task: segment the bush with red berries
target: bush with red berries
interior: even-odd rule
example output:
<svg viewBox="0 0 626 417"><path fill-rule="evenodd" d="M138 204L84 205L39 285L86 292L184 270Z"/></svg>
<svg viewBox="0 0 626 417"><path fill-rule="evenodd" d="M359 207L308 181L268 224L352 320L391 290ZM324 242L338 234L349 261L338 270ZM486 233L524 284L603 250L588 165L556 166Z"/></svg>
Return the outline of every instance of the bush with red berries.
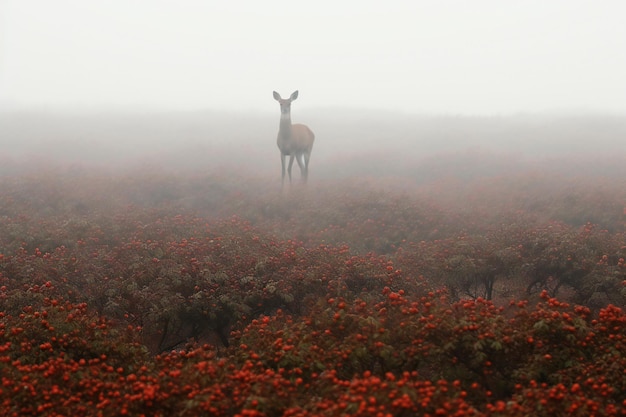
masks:
<svg viewBox="0 0 626 417"><path fill-rule="evenodd" d="M254 180L231 182L231 189L204 176L79 177L61 171L55 175L2 177L0 186L0 414L10 416L124 415L319 416L455 415L460 416L625 415L626 358L626 250L620 205L625 194L619 183L604 183L593 190L563 178L563 193L552 181L544 186L555 192L552 203L527 185L536 178L515 176L476 180L461 187L440 188L443 183L417 184L411 193L385 190L385 180L344 181L329 188L293 188L282 193ZM594 214L586 220L582 207Z"/></svg>

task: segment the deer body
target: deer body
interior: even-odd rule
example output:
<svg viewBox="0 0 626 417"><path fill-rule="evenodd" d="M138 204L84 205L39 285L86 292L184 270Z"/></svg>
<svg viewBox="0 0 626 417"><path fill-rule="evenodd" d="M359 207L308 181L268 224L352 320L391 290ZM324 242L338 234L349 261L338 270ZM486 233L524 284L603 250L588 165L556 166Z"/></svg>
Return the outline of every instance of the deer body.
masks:
<svg viewBox="0 0 626 417"><path fill-rule="evenodd" d="M291 183L291 172L294 160L295 159L299 165L303 181L306 182L308 178L308 167L315 136L308 126L301 124L292 124L290 112L291 102L298 97L298 90L291 94L290 98L286 99L282 99L280 95L274 91L273 93L274 99L280 103L281 115L277 140L277 145L281 154L282 180L284 185L285 174L287 170ZM288 166L286 171L286 156L290 157Z"/></svg>

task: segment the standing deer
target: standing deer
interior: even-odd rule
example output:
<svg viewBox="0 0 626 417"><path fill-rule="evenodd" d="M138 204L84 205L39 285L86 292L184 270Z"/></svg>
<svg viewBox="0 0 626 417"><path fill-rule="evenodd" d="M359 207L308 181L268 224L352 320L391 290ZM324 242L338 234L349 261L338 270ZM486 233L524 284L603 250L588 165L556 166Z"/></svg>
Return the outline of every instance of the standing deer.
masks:
<svg viewBox="0 0 626 417"><path fill-rule="evenodd" d="M275 90L273 94L274 99L278 101L280 105L281 114L277 142L278 147L281 153L282 177L282 181L284 186L286 156L290 156L288 168L289 180L291 184L291 172L294 159L295 158L300 168L302 179L306 183L308 176L308 167L315 136L308 126L301 124L292 124L290 112L291 106L291 102L298 98L298 91L293 92L288 99L283 99Z"/></svg>

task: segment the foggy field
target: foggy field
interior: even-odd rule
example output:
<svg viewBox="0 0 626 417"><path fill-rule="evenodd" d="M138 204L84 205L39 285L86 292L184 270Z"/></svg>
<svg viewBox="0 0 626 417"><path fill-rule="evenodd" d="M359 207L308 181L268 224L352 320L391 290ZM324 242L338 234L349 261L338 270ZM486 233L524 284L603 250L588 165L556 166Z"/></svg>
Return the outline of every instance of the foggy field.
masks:
<svg viewBox="0 0 626 417"><path fill-rule="evenodd" d="M588 221L601 223L602 227L620 228L621 205L626 204L626 117L594 114L545 114L492 117L415 116L407 114L339 109L325 109L299 113L295 122L305 121L317 134L311 158L309 185L303 186L297 164L293 165L293 184L281 191L279 151L276 146L277 119L275 114L220 112L144 113L116 113L4 112L0 118L0 172L6 183L36 183L39 179L49 186L49 198L89 209L93 198L106 204L136 204L148 208L169 204L173 209L190 210L213 217L239 215L258 222L278 215L271 207L276 203L288 218L305 208L311 217L295 222L295 230L283 229L285 238L307 223L310 231L326 227L322 212L344 209L351 197L399 201L432 203L447 210L472 210L499 215L502 210L528 210L549 220L563 220L563 214L551 213L566 208L578 225ZM592 211L578 200L607 200L612 200L610 212ZM40 201L42 210L50 202Z"/></svg>
<svg viewBox="0 0 626 417"><path fill-rule="evenodd" d="M429 117L321 110L297 115L317 133L306 186L294 165L294 183L281 186L275 115L231 113L94 114L6 113L1 116L0 191L0 415L153 415L292 416L459 415L491 417L541 415L615 415L625 409L626 324L626 169L624 144L626 119L606 116L522 116L502 118Z"/></svg>
<svg viewBox="0 0 626 417"><path fill-rule="evenodd" d="M475 216L480 225L473 226L481 234L493 218L515 223L515 213L527 213L543 221L565 221L575 228L590 222L613 231L623 230L623 207L626 203L626 118L603 115L522 115L506 117L431 117L383 112L325 109L298 115L317 133L311 160L309 184L303 186L297 164L293 167L293 184L281 188L279 152L275 142L277 123L275 115L258 113L198 112L176 113L118 113L114 114L34 112L3 113L1 120L2 142L0 171L5 185L29 207L43 214L71 210L62 216L118 209L130 204L146 209L195 214L215 219L236 215L286 239L294 238L316 245L319 232L341 224L345 231L355 226L355 241L350 240L348 232L321 241L348 246L356 252L372 250L390 255L400 242L382 247L364 243L359 224L351 226L350 218L386 222L391 227L403 227L402 235L412 236L411 205L426 205L449 216ZM419 238L441 238L465 233L468 223L451 221L448 231L429 232ZM390 224L398 205L406 206L407 223L397 226ZM37 190L45 191L46 197L39 196Z"/></svg>
<svg viewBox="0 0 626 417"><path fill-rule="evenodd" d="M311 161L311 182L352 178L378 178L395 177L417 184L448 176L460 176L464 179L502 174L528 169L553 170L575 175L604 174L622 178L626 135L626 118L606 115L523 115L503 117L419 116L382 112L335 109L302 112L295 115L294 122L304 122L313 128L316 138ZM278 119L274 113L198 112L181 113L125 113L103 114L92 113L18 112L0 114L1 173L19 173L49 166L74 167L90 170L119 171L146 170L213 173L264 178L269 184L279 177L280 167L276 138Z"/></svg>
<svg viewBox="0 0 626 417"><path fill-rule="evenodd" d="M103 200L104 204L136 204L148 208L169 204L173 209L190 210L213 217L237 215L257 221L276 216L271 205L278 204L288 218L304 208L310 217L296 222L294 230L285 225L284 236L313 221L322 223L306 226L311 230L328 226L319 211L342 210L351 197L398 200L429 202L450 210L472 210L499 215L502 210L529 210L549 220L563 220L550 210L567 209L578 225L590 220L612 228L620 227L621 205L626 203L626 118L606 115L523 115L504 117L431 117L385 112L329 109L305 112L294 122L305 121L317 134L311 158L309 185L303 186L297 164L293 167L293 184L281 191L279 153L275 141L278 123L274 114L220 112L80 114L29 112L3 113L0 119L1 142L0 173L8 184L13 178L26 184L40 179L50 186L50 198L89 209L90 199ZM610 198L614 205L610 212L590 211L588 206L575 204L580 200L603 200Z"/></svg>

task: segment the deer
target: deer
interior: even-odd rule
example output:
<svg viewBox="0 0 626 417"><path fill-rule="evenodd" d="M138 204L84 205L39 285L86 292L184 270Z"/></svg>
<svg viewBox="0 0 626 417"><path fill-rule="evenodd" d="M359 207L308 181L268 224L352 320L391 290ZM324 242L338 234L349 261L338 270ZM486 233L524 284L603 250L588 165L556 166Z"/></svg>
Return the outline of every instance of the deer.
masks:
<svg viewBox="0 0 626 417"><path fill-rule="evenodd" d="M279 102L281 114L278 134L277 139L277 145L280 151L281 156L282 174L282 183L284 187L286 170L285 168L286 156L290 156L288 167L289 183L292 179L291 172L294 159L296 160L300 168L302 180L306 183L308 178L308 170L310 157L315 137L314 133L308 126L301 124L292 124L291 119L291 103L299 97L297 89L288 99L281 98L280 94L275 91L273 93L273 98Z"/></svg>

